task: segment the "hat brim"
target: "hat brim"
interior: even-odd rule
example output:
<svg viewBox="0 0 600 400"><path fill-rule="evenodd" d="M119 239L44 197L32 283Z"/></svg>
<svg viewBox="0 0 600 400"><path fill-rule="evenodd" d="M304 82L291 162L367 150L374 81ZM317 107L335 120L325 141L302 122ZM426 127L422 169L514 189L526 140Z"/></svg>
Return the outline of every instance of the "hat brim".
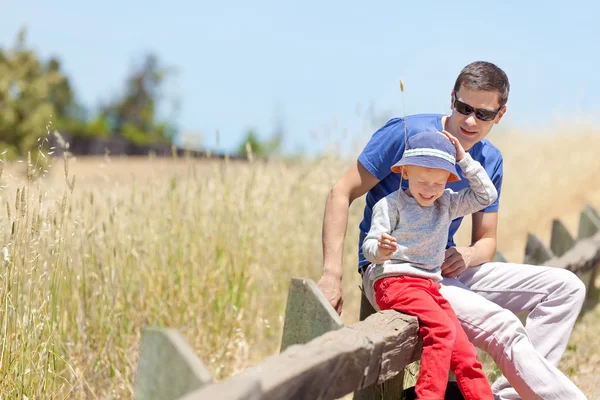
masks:
<svg viewBox="0 0 600 400"><path fill-rule="evenodd" d="M455 164L439 157L423 155L418 156L404 157L398 162L391 167L392 172L398 173L402 173L404 167L409 165L418 166L426 168L430 168L441 169L449 172L450 174L447 182L455 182L461 180L457 172Z"/></svg>

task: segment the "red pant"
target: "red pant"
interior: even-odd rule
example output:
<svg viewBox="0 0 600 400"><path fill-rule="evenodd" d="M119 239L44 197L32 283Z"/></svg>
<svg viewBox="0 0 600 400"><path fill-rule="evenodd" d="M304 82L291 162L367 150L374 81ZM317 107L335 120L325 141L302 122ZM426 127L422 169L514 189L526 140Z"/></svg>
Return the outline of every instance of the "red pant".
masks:
<svg viewBox="0 0 600 400"><path fill-rule="evenodd" d="M377 303L382 310L393 309L418 318L423 346L420 370L415 388L418 400L444 399L449 369L456 375L459 388L466 400L479 399L493 399L490 386L480 364L477 359L477 351L468 339L449 303L439 292L440 285L432 280L408 276L398 276L377 280L374 285Z"/></svg>

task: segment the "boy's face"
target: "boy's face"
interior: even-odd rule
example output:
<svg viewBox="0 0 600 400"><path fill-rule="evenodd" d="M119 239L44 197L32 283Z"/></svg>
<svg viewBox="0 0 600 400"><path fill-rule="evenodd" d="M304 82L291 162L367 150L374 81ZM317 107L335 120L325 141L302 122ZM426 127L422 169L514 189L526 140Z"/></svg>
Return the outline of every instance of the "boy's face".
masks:
<svg viewBox="0 0 600 400"><path fill-rule="evenodd" d="M469 150L474 145L487 136L494 124L498 123L506 111L506 105L500 109L499 99L500 95L497 91L477 91L471 90L463 86L458 92L452 92L451 102L452 112L451 116L448 120L446 129L450 131L460 142L465 150ZM482 120L481 117L486 119L492 117L489 121ZM473 110L478 108L480 112ZM470 112L467 116L464 114Z"/></svg>
<svg viewBox="0 0 600 400"><path fill-rule="evenodd" d="M408 180L408 189L411 196L422 206L426 207L431 205L442 195L449 177L450 173L442 169L428 168L417 166L413 166L409 165L404 167L402 173L403 178Z"/></svg>

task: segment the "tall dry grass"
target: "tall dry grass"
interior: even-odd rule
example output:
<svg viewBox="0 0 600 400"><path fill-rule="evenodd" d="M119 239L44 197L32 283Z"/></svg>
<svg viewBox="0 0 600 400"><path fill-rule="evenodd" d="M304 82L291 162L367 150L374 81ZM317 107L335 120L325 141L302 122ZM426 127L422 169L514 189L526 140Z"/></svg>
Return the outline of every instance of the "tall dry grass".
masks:
<svg viewBox="0 0 600 400"><path fill-rule="evenodd" d="M324 158L308 162L256 162L250 163L148 158L70 158L65 169L63 160L54 160L45 177L35 178L26 162L7 165L2 175L0 197L2 203L0 271L0 392L3 398L131 398L141 328L145 326L169 326L180 330L216 378L224 378L278 351L289 278L298 276L319 279L321 268L321 224L327 191L352 161ZM541 135L535 138L517 131L491 137L505 154L505 178L500 216L499 247L511 261L521 261L527 230L546 238L552 217L566 218L569 227L575 227L577 211L587 202L600 207L600 157L600 134L591 131ZM355 272L358 225L365 200L361 199L352 204L345 248L344 321L350 323L358 320L359 280ZM462 228L458 240L468 243L468 231Z"/></svg>
<svg viewBox="0 0 600 400"><path fill-rule="evenodd" d="M493 133L488 137L502 152L504 160L504 180L500 203L498 237L498 247L510 262L523 262L526 232L536 233L546 244L550 242L552 218L560 218L576 238L580 211L588 203L600 208L600 132L587 125L579 126L575 123L559 130L540 131L533 133L514 130L501 133ZM459 240L464 243L468 243L470 239L470 221L466 221L459 234Z"/></svg>

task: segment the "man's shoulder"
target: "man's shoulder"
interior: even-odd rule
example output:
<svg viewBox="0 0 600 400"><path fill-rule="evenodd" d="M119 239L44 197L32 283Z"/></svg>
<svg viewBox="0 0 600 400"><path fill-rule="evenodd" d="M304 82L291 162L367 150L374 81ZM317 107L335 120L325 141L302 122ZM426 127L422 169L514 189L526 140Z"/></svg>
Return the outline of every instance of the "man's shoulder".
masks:
<svg viewBox="0 0 600 400"><path fill-rule="evenodd" d="M434 126L436 129L440 123L441 125L441 119L443 116L443 114L428 113L422 113L418 114L412 114L405 117L407 127L407 131L409 129L415 133L418 133L423 130L431 130Z"/></svg>
<svg viewBox="0 0 600 400"><path fill-rule="evenodd" d="M416 113L414 114L410 114L406 116L406 119L417 120L429 120L442 118L443 114L437 113Z"/></svg>
<svg viewBox="0 0 600 400"><path fill-rule="evenodd" d="M480 162L493 163L498 163L503 161L503 157L501 152L489 139L485 138L478 143L478 148L474 155L472 153L473 158Z"/></svg>
<svg viewBox="0 0 600 400"><path fill-rule="evenodd" d="M407 134L415 134L425 130L437 129L441 122L442 114L429 114L423 113L421 114L413 114L402 117L395 117L388 120L379 128L379 131L386 130L398 130L403 131L406 125Z"/></svg>

